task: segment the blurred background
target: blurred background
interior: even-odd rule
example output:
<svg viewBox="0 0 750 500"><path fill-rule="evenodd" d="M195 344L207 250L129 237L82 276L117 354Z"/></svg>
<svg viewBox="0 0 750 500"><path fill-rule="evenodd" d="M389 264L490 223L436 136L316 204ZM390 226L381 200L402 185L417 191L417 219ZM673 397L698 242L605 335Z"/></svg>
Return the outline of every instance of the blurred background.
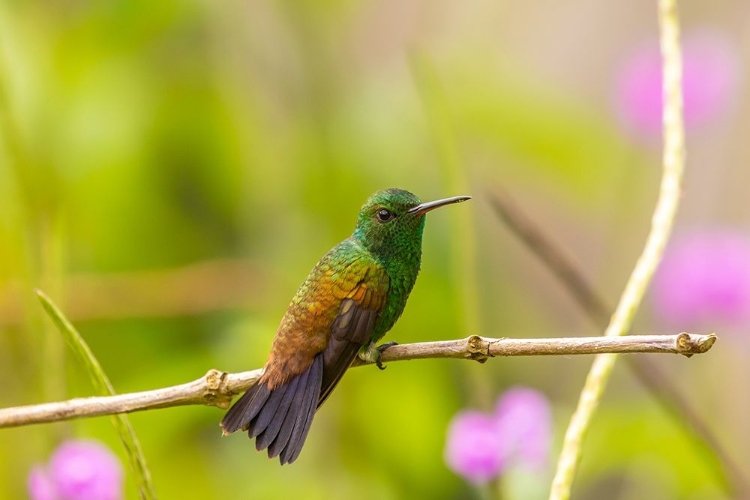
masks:
<svg viewBox="0 0 750 500"><path fill-rule="evenodd" d="M608 303L615 303L642 247L657 194L661 159L658 32L655 2L492 2L405 1L52 2L0 1L0 380L0 408L93 394L89 381L32 294L37 286L54 298L79 329L120 393L157 388L198 378L212 367L235 372L262 366L280 318L307 272L330 247L351 233L360 204L374 191L394 185L426 199L471 194L472 202L430 214L425 234L422 271L403 317L386 338L400 343L457 338L476 333L494 337L551 337L601 334L557 280L498 218L489 201L500 188L572 259ZM445 439L453 416L467 409L490 412L499 396L512 386L532 387L548 402L552 424L546 459L525 471L503 470L490 486L508 498L546 498L563 435L592 357L497 358L482 365L451 360L428 360L351 370L318 415L299 461L282 469L240 435L221 439L218 423L224 412L200 405L132 414L160 498L473 498L483 493L451 467ZM672 355L650 358L680 387L735 463L750 462L748 334L750 330L749 110L750 3L737 0L680 3L683 35L688 162L683 201L671 246L634 325L634 333L718 332L721 340L710 353L689 360ZM574 498L727 499L713 455L686 435L683 428L620 362L586 443ZM98 439L127 464L125 452L107 417L0 431L0 498L27 498L27 474L67 438ZM138 498L131 472L126 470L124 497Z"/></svg>

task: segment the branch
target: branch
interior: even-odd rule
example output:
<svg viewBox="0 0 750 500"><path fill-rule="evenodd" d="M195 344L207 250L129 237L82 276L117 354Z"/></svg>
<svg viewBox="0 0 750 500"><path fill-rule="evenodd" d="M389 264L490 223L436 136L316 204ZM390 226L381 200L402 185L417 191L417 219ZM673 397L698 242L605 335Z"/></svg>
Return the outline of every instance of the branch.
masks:
<svg viewBox="0 0 750 500"><path fill-rule="evenodd" d="M382 353L382 362L435 358L450 358L474 360L484 363L489 357L544 355L568 355L614 353L666 353L681 354L688 357L708 351L718 338L713 334L704 335L681 333L677 335L650 335L623 337L597 337L530 339L489 338L474 336L458 340L417 343L392 346ZM185 405L206 405L227 408L235 395L248 389L262 374L262 369L238 373L227 373L212 369L202 378L180 385L142 392L100 397L78 398L66 401L0 409L0 428L20 426L89 417L116 414ZM367 364L357 359L353 366Z"/></svg>

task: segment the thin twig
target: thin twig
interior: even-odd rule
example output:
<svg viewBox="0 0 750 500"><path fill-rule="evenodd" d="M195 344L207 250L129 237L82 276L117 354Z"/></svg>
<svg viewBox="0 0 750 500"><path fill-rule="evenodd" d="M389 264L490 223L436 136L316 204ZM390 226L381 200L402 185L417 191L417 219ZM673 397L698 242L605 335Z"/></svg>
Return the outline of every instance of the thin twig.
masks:
<svg viewBox="0 0 750 500"><path fill-rule="evenodd" d="M652 226L643 250L625 287L605 334L609 336L619 336L627 333L668 241L679 204L685 159L682 105L682 62L679 41L679 28L676 0L660 0L658 9L663 59L663 91L665 103L663 115L664 137L663 174L659 197L652 218ZM576 409L566 432L550 494L550 500L569 500L575 474L581 457L583 442L617 359L612 353L596 356L587 378Z"/></svg>
<svg viewBox="0 0 750 500"><path fill-rule="evenodd" d="M704 335L681 333L676 335L648 335L625 337L596 337L529 339L489 338L474 336L457 340L417 343L392 346L383 352L382 361L387 362L433 358L449 358L475 360L484 363L489 357L547 355L571 355L609 353L671 353L689 356L707 352L718 338L713 334ZM231 373L212 370L199 379L180 385L148 391L101 397L78 398L66 401L0 409L0 428L12 427L80 418L123 413L185 405L208 405L227 408L235 395L249 388L262 374L261 368L247 372ZM354 366L365 364L357 360Z"/></svg>
<svg viewBox="0 0 750 500"><path fill-rule="evenodd" d="M706 421L681 390L660 368L657 363L646 357L627 357L627 364L640 382L673 417L676 423L684 428L689 437L702 447L700 457L714 470L729 494L743 497L750 496L750 483L739 465L732 457L712 431ZM603 331L607 326L612 309L586 278L566 252L521 211L506 192L496 189L489 199L495 212L519 240L524 243L557 278L591 321Z"/></svg>

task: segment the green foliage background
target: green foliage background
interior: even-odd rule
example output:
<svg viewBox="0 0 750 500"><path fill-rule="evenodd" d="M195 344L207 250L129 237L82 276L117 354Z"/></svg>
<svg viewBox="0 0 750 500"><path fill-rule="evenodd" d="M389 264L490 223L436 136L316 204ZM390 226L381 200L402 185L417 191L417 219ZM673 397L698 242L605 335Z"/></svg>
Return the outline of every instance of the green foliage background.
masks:
<svg viewBox="0 0 750 500"><path fill-rule="evenodd" d="M190 381L214 367L235 372L261 366L288 301L317 259L351 231L359 206L372 191L389 186L405 187L425 199L471 193L473 202L430 215L424 243L423 270L405 313L388 338L402 342L456 338L467 335L535 337L597 334L563 290L492 214L487 198L497 186L507 191L579 262L592 281L614 303L645 237L659 179L659 144L637 144L618 125L609 99L617 61L634 43L656 35L655 6L568 2L564 5L409 1L47 2L2 0L0 10L0 407L93 394L85 375L35 302L33 288L44 288L71 317L120 393ZM495 359L482 366L442 359L398 364L381 373L368 368L353 369L317 416L304 453L295 465L281 468L240 435L221 439L216 408L184 407L131 415L161 498L464 498L474 493L443 464L444 435L453 413L467 406L489 409L496 394L519 383L544 391L554 407L557 450L590 358ZM621 365L586 446L575 498L722 498L721 490L706 466L704 455ZM733 112L714 128L689 137L688 185L680 227L734 225L748 229L748 213L740 186L748 180L747 150L741 139L748 118ZM659 357L738 459L747 463L750 408L724 380L747 380L746 337L723 339L711 354L691 360ZM45 459L63 437L90 437L105 441L127 462L108 418L0 431L0 498L24 498L28 468ZM686 29L706 19L733 36L742 32L736 18L743 2L724 2L716 6L681 5ZM519 498L544 497L553 472L553 459L546 472L530 481L508 479L505 486ZM170 280L170 276L208 261L213 267L199 280ZM634 328L643 334L662 331L646 307ZM239 263L249 278L226 286L227 273L212 272ZM135 483L128 477L125 495L136 499ZM176 304L171 296L194 298Z"/></svg>

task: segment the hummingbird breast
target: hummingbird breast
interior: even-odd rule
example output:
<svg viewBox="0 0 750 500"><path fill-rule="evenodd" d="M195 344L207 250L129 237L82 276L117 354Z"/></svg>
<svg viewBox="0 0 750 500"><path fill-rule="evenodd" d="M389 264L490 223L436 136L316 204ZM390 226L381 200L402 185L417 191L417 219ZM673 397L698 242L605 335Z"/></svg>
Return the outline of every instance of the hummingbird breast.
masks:
<svg viewBox="0 0 750 500"><path fill-rule="evenodd" d="M401 253L392 254L382 264L389 277L390 285L386 303L373 332L372 341L377 343L391 329L404 311L409 296L415 284L421 266L421 244L414 247L406 249Z"/></svg>

